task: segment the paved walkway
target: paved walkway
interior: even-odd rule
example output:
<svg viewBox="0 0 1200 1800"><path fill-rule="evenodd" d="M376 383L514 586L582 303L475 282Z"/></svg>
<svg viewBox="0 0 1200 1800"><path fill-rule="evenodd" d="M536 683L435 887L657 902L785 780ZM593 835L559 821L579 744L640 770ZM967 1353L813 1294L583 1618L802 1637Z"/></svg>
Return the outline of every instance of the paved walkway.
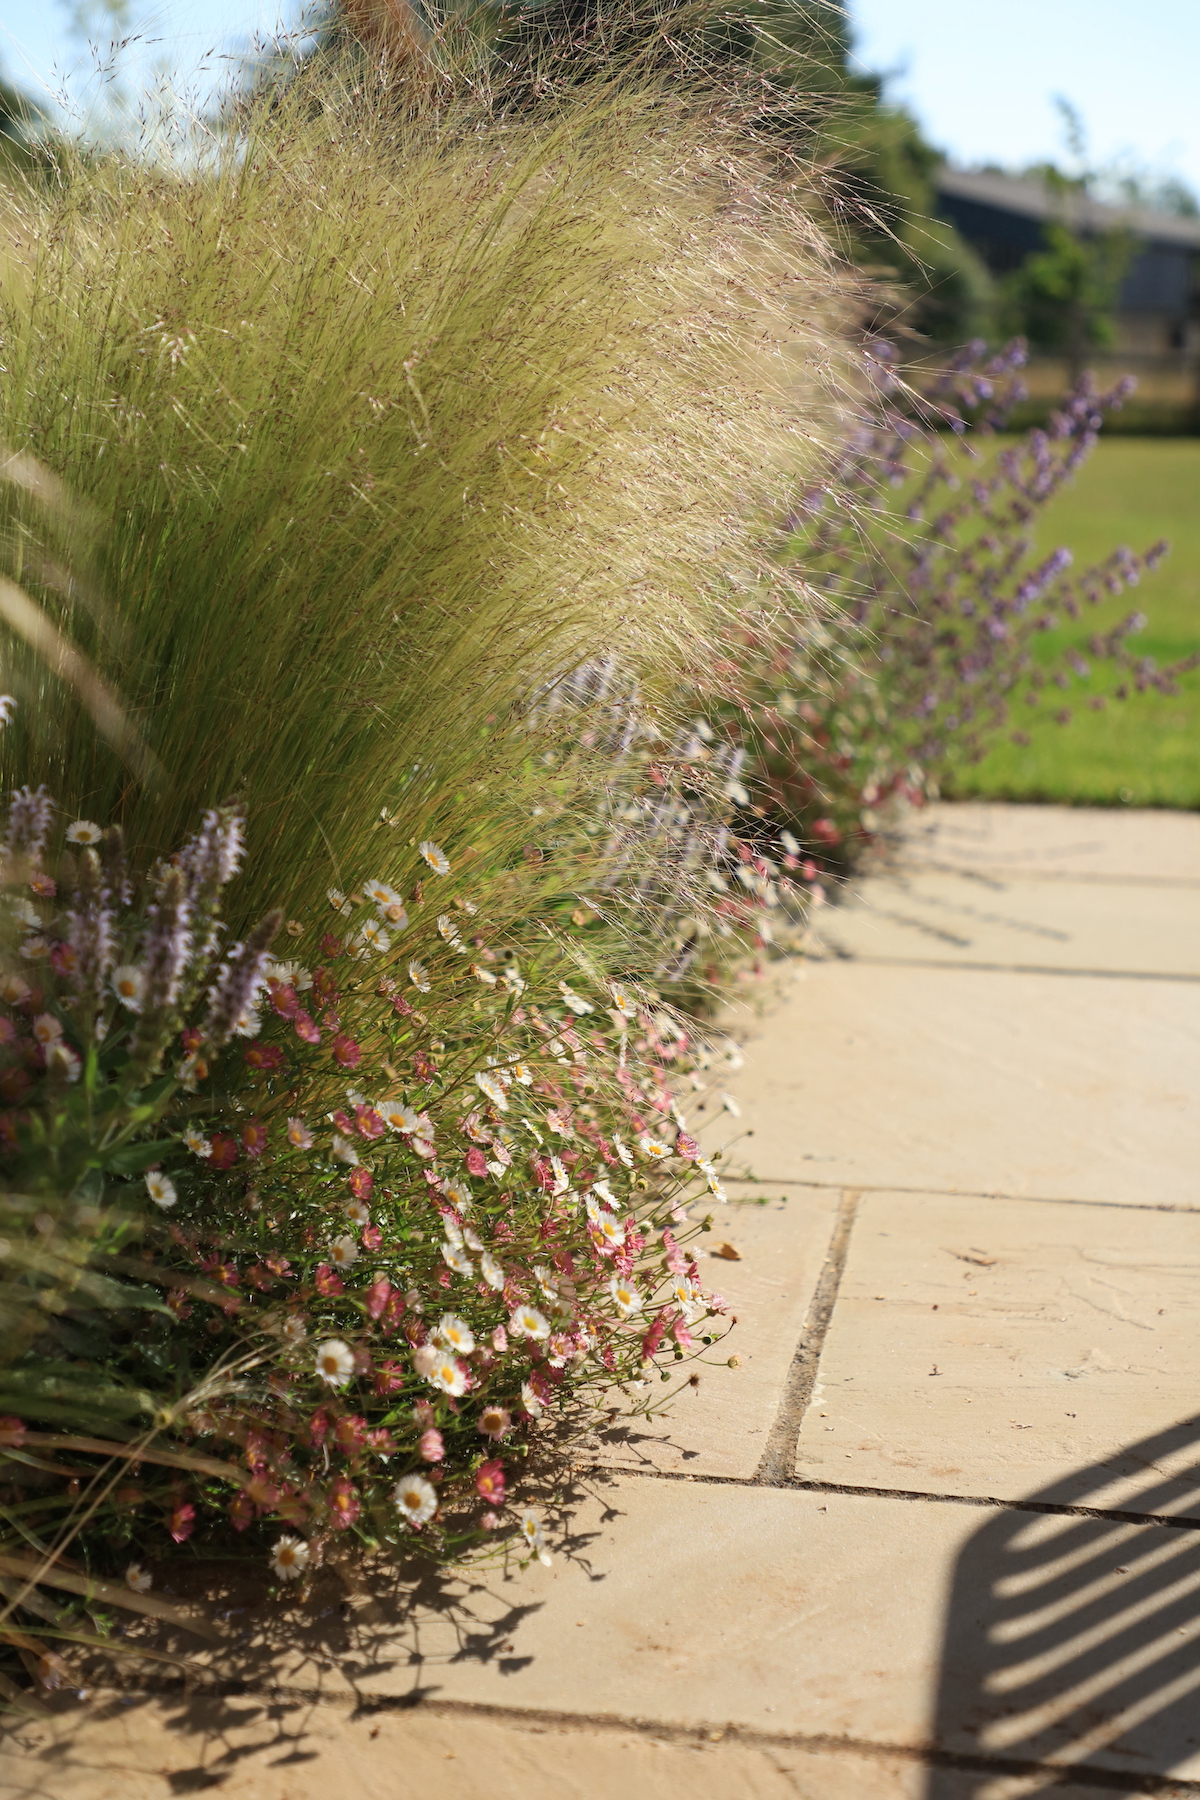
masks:
<svg viewBox="0 0 1200 1800"><path fill-rule="evenodd" d="M740 1312L740 1369L714 1368L661 1428L611 1427L584 1454L568 1553L516 1577L432 1583L402 1620L363 1594L331 1599L304 1642L274 1650L256 1619L237 1654L246 1689L236 1696L102 1695L10 1745L0 1767L0 1794L71 1800L153 1800L214 1787L238 1800L372 1800L415 1792L449 1800L672 1798L697 1783L709 1800L1110 1800L1110 1796L1200 1795L1200 1039L1200 818L1045 809L940 807L920 819L898 869L829 912L785 1002L746 1031L747 1062L730 1083L743 1111L706 1125L711 1142L746 1131L728 1153L731 1201L715 1233L741 1255L720 1265L720 1285Z"/></svg>

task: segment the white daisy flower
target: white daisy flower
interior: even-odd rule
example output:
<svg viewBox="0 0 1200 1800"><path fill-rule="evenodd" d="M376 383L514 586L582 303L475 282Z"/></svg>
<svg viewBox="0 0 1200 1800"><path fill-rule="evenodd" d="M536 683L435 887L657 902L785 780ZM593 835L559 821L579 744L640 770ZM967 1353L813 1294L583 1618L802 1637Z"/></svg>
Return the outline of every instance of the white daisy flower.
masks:
<svg viewBox="0 0 1200 1800"><path fill-rule="evenodd" d="M308 1567L310 1559L310 1548L304 1540L285 1534L276 1541L270 1556L270 1565L276 1575L285 1580L298 1579Z"/></svg>
<svg viewBox="0 0 1200 1800"><path fill-rule="evenodd" d="M415 1110L401 1102L391 1100L378 1103L376 1108L384 1122L391 1130L402 1133L413 1133L420 1128L420 1116Z"/></svg>
<svg viewBox="0 0 1200 1800"><path fill-rule="evenodd" d="M509 1329L517 1334L526 1336L534 1340L544 1340L549 1334L549 1323L543 1314L537 1309L526 1304L517 1307L510 1317Z"/></svg>
<svg viewBox="0 0 1200 1800"><path fill-rule="evenodd" d="M578 1016L584 1016L595 1011L594 1005L570 989L566 983L560 981L559 985L565 1003L572 1012Z"/></svg>
<svg viewBox="0 0 1200 1800"><path fill-rule="evenodd" d="M443 1218L443 1227L447 1240L456 1248L462 1249L464 1241L463 1231L457 1220L448 1216Z"/></svg>
<svg viewBox="0 0 1200 1800"><path fill-rule="evenodd" d="M48 1048L46 1054L46 1064L47 1072L54 1076L64 1077L70 1083L77 1081L82 1070L82 1060L63 1040L56 1040Z"/></svg>
<svg viewBox="0 0 1200 1800"><path fill-rule="evenodd" d="M504 1287L505 1277L503 1267L491 1253L485 1251L480 1259L480 1271L483 1279L487 1285L496 1291L500 1291Z"/></svg>
<svg viewBox="0 0 1200 1800"><path fill-rule="evenodd" d="M556 1155L551 1155L550 1164L554 1179L551 1193L556 1197L566 1193L570 1185L570 1177L560 1158Z"/></svg>
<svg viewBox="0 0 1200 1800"><path fill-rule="evenodd" d="M431 985L429 973L427 967L417 959L411 959L408 965L408 972L411 983L422 993L429 993Z"/></svg>
<svg viewBox="0 0 1200 1800"><path fill-rule="evenodd" d="M307 1336L307 1331L302 1316L297 1313L289 1313L280 1326L280 1335L290 1343L297 1344Z"/></svg>
<svg viewBox="0 0 1200 1800"><path fill-rule="evenodd" d="M460 1316L445 1312L441 1317L433 1335L436 1342L445 1350L459 1356L468 1356L475 1347L476 1340L468 1324Z"/></svg>
<svg viewBox="0 0 1200 1800"><path fill-rule="evenodd" d="M522 1534L527 1544L543 1565L549 1566L552 1560L551 1555L545 1546L540 1522L537 1516L532 1510L526 1509L520 1516L520 1526Z"/></svg>
<svg viewBox="0 0 1200 1800"><path fill-rule="evenodd" d="M542 1294L547 1301L552 1303L557 1300L559 1291L555 1273L552 1269L545 1265L535 1265L533 1271L534 1276L537 1281Z"/></svg>
<svg viewBox="0 0 1200 1800"><path fill-rule="evenodd" d="M0 998L10 1005L19 1005L28 997L30 990L28 984L21 978L14 974L6 974L0 980Z"/></svg>
<svg viewBox="0 0 1200 1800"><path fill-rule="evenodd" d="M270 960L264 965L263 974L265 979L290 987L297 993L311 990L313 983L312 973L295 960L287 961Z"/></svg>
<svg viewBox="0 0 1200 1800"><path fill-rule="evenodd" d="M511 1074L514 1080L524 1086L530 1086L534 1079L534 1072L528 1064L522 1061L517 1061L510 1065Z"/></svg>
<svg viewBox="0 0 1200 1800"><path fill-rule="evenodd" d="M134 1593L144 1594L152 1588L152 1576L139 1564L135 1562L129 1565L125 1572L125 1583Z"/></svg>
<svg viewBox="0 0 1200 1800"><path fill-rule="evenodd" d="M622 1318L628 1318L631 1312L640 1312L642 1308L642 1298L631 1282L624 1282L619 1274L613 1274L612 1282L608 1283L608 1291L617 1305L617 1312L621 1312Z"/></svg>
<svg viewBox="0 0 1200 1800"><path fill-rule="evenodd" d="M481 1434L495 1441L500 1441L512 1427L511 1414L504 1408L493 1402L481 1410L478 1421L478 1429Z"/></svg>
<svg viewBox="0 0 1200 1800"><path fill-rule="evenodd" d="M710 1192L719 1202L726 1202L727 1195L722 1183L714 1172L707 1177L707 1185Z"/></svg>
<svg viewBox="0 0 1200 1800"><path fill-rule="evenodd" d="M619 1135L614 1132L612 1140L614 1151L625 1167L633 1168L633 1158L632 1154Z"/></svg>
<svg viewBox="0 0 1200 1800"><path fill-rule="evenodd" d="M258 1036L261 1029L261 1022L258 1012L252 1007L247 1007L238 1017L234 1025L234 1034L248 1039Z"/></svg>
<svg viewBox="0 0 1200 1800"><path fill-rule="evenodd" d="M351 1166L357 1165L359 1161L358 1153L352 1142L338 1133L334 1133L332 1138L331 1153L333 1159Z"/></svg>
<svg viewBox="0 0 1200 1800"><path fill-rule="evenodd" d="M346 1268L358 1261L359 1251L355 1238L348 1234L335 1239L330 1245L328 1253L330 1263L337 1268Z"/></svg>
<svg viewBox="0 0 1200 1800"><path fill-rule="evenodd" d="M314 1141L312 1133L301 1118L293 1117L287 1120L286 1134L289 1142L293 1147L305 1149L311 1147Z"/></svg>
<svg viewBox="0 0 1200 1800"><path fill-rule="evenodd" d="M601 1180L593 1183L591 1192L608 1206L615 1209L619 1206L619 1202L613 1194L610 1184L607 1180Z"/></svg>
<svg viewBox="0 0 1200 1800"><path fill-rule="evenodd" d="M467 1386L466 1377L453 1355L443 1352L434 1363L426 1378L431 1385L453 1398L461 1397L466 1391Z"/></svg>
<svg viewBox="0 0 1200 1800"><path fill-rule="evenodd" d="M786 829L780 831L780 841L784 850L789 854L795 856L800 854L801 846L792 833Z"/></svg>
<svg viewBox="0 0 1200 1800"><path fill-rule="evenodd" d="M437 1489L422 1476L412 1474L399 1481L394 1491L394 1500L400 1514L413 1526L424 1524L434 1516L438 1503Z"/></svg>
<svg viewBox="0 0 1200 1800"><path fill-rule="evenodd" d="M474 1271L474 1266L471 1260L461 1248L448 1241L442 1245L442 1256L444 1261L452 1271L464 1277L470 1277Z"/></svg>
<svg viewBox="0 0 1200 1800"><path fill-rule="evenodd" d="M112 990L118 1000L132 1013L140 1011L144 990L144 973L137 965L128 964L119 966L113 970L110 979Z"/></svg>
<svg viewBox="0 0 1200 1800"><path fill-rule="evenodd" d="M527 984L520 974L515 965L510 965L504 969L502 976L504 982L511 992L518 995L524 992Z"/></svg>
<svg viewBox="0 0 1200 1800"><path fill-rule="evenodd" d="M440 876L446 876L450 871L450 862L440 847L431 840L424 840L418 846L420 855L434 872Z"/></svg>
<svg viewBox="0 0 1200 1800"><path fill-rule="evenodd" d="M7 694L0 694L0 728L11 722L16 708L17 702L14 696Z"/></svg>
<svg viewBox="0 0 1200 1800"><path fill-rule="evenodd" d="M475 1083L488 1100L502 1112L508 1111L508 1101L503 1086L493 1073L482 1071L475 1075Z"/></svg>
<svg viewBox="0 0 1200 1800"><path fill-rule="evenodd" d="M452 1180L444 1183L443 1188L443 1193L448 1202L461 1214L466 1214L472 1207L472 1198L468 1185L462 1180Z"/></svg>
<svg viewBox="0 0 1200 1800"><path fill-rule="evenodd" d="M596 1222L599 1231L605 1242L615 1248L620 1246L625 1242L626 1230L624 1223L614 1215L607 1212L602 1212Z"/></svg>
<svg viewBox="0 0 1200 1800"><path fill-rule="evenodd" d="M188 1126L182 1134L181 1140L189 1151L202 1158L209 1156L212 1148L210 1139L195 1126Z"/></svg>
<svg viewBox="0 0 1200 1800"><path fill-rule="evenodd" d="M671 1155L671 1147L661 1140L655 1138L649 1134L644 1134L639 1140L639 1146L644 1154L651 1160L661 1160Z"/></svg>
<svg viewBox="0 0 1200 1800"><path fill-rule="evenodd" d="M44 1049L62 1038L62 1026L52 1014L42 1013L35 1017L32 1027L32 1036Z"/></svg>
<svg viewBox="0 0 1200 1800"><path fill-rule="evenodd" d="M532 1387L530 1383L524 1382L521 1388L521 1400L524 1410L534 1417L540 1416L544 1410L543 1403Z"/></svg>
<svg viewBox="0 0 1200 1800"><path fill-rule="evenodd" d="M403 905L402 896L395 888L377 878L363 883L363 895L382 912L389 908Z"/></svg>
<svg viewBox="0 0 1200 1800"><path fill-rule="evenodd" d="M437 930L444 941L454 949L459 951L463 950L462 941L455 921L448 914L438 915L436 922Z"/></svg>
<svg viewBox="0 0 1200 1800"><path fill-rule="evenodd" d="M19 922L27 927L38 927L43 922L40 914L30 901L21 896L11 896L8 901L9 909Z"/></svg>
<svg viewBox="0 0 1200 1800"><path fill-rule="evenodd" d="M671 1287L671 1292L676 1302L686 1314L695 1308L697 1298L697 1290L694 1282L684 1275L674 1278Z"/></svg>
<svg viewBox="0 0 1200 1800"><path fill-rule="evenodd" d="M167 1176L157 1172L151 1172L144 1177L148 1194L154 1203L165 1209L175 1206L178 1197L174 1184Z"/></svg>
<svg viewBox="0 0 1200 1800"><path fill-rule="evenodd" d="M495 986L497 981L496 974L477 963L471 962L468 972L474 977L486 985Z"/></svg>
<svg viewBox="0 0 1200 1800"><path fill-rule="evenodd" d="M353 939L354 946L364 951L381 954L385 953L390 949L391 941L389 933L378 920L367 920L360 927Z"/></svg>
<svg viewBox="0 0 1200 1800"><path fill-rule="evenodd" d="M90 847L100 842L102 835L99 825L91 821L80 819L68 826L65 835L66 842Z"/></svg>
<svg viewBox="0 0 1200 1800"><path fill-rule="evenodd" d="M632 1021L636 1019L637 1013L637 1002L620 983L613 982L608 985L613 1008L623 1020Z"/></svg>
<svg viewBox="0 0 1200 1800"><path fill-rule="evenodd" d="M346 1204L346 1211L350 1219L361 1228L370 1224L370 1211L367 1205L357 1198L351 1198Z"/></svg>
<svg viewBox="0 0 1200 1800"><path fill-rule="evenodd" d="M317 1349L315 1361L316 1374L330 1387L343 1387L354 1373L355 1359L350 1347L342 1340L330 1339L324 1341Z"/></svg>
<svg viewBox="0 0 1200 1800"><path fill-rule="evenodd" d="M348 917L352 914L353 909L345 894L335 888L330 888L327 892L327 897L331 905L340 915Z"/></svg>

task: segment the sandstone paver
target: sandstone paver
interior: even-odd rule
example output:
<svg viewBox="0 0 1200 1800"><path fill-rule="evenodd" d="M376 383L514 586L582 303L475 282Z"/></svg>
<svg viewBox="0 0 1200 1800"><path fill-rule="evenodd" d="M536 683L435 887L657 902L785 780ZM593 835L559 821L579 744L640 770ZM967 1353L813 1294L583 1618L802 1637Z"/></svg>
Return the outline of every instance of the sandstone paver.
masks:
<svg viewBox="0 0 1200 1800"><path fill-rule="evenodd" d="M763 1196L745 1195L728 1205L712 1205L713 1230L701 1240L700 1265L705 1286L725 1296L736 1324L726 1344L712 1348L696 1388L685 1386L665 1416L652 1419L620 1417L583 1444L582 1453L617 1466L674 1470L702 1474L749 1477L757 1470L778 1409L781 1390L804 1326L827 1250L837 1210L837 1191L798 1187L778 1188ZM738 1261L718 1254L725 1246L737 1253ZM729 1355L737 1354L737 1370L727 1367Z"/></svg>
<svg viewBox="0 0 1200 1800"><path fill-rule="evenodd" d="M1045 1775L992 1776L949 1766L931 1771L923 1759L843 1746L819 1748L791 1739L749 1741L719 1729L685 1737L661 1731L473 1713L467 1709L373 1712L321 1704L266 1702L251 1696L223 1701L98 1695L91 1707L65 1706L53 1723L22 1732L19 1759L0 1760L1 1800L168 1800L179 1793L206 1791L271 1800L392 1800L399 1794L437 1795L438 1800L595 1800L596 1795L675 1800L683 1792L700 1792L710 1800L1023 1800L1046 1792ZM1113 1788L1055 1781L1052 1800L1112 1800ZM1124 1800L1152 1800L1147 1790L1123 1787Z"/></svg>
<svg viewBox="0 0 1200 1800"><path fill-rule="evenodd" d="M1141 1453L1123 1448L1131 1437L1168 1434L1156 1451L1152 1510L1199 1518L1196 1345L1200 1330L1200 1214L1147 1213L1131 1209L877 1193L860 1200L835 1312L822 1350L819 1381L798 1442L797 1472L870 1486L1019 1499L1053 1482L1060 1503L1138 1509L1146 1504L1146 1470Z"/></svg>
<svg viewBox="0 0 1200 1800"><path fill-rule="evenodd" d="M272 1683L311 1695L407 1708L425 1701L502 1709L513 1722L562 1715L618 1726L761 1734L818 1747L870 1745L880 1754L918 1755L936 1745L944 1753L1023 1765L1067 1766L1085 1760L1096 1770L1135 1775L1163 1766L1200 1780L1200 1533L1103 1519L829 1492L616 1476L575 1512L569 1555L508 1577L460 1578L396 1611L376 1595L370 1616L326 1629L323 1653L288 1640L268 1607L221 1667L262 1699Z"/></svg>
<svg viewBox="0 0 1200 1800"><path fill-rule="evenodd" d="M1181 1206L1200 1205L1200 1117L1194 1101L1200 1085L1200 1001L1195 984L823 963L804 967L788 1002L763 1018L744 1020L745 1066L728 1080L740 1117L721 1113L703 1127L706 1144L730 1142L729 1169L748 1169L767 1186L806 1179L852 1187L906 1187Z"/></svg>
<svg viewBox="0 0 1200 1800"><path fill-rule="evenodd" d="M825 955L955 966L1093 972L1149 978L1165 976L1200 978L1200 886L1149 885L1135 889L1098 881L1056 880L930 872L881 876L849 884L840 902L818 912L815 937Z"/></svg>
<svg viewBox="0 0 1200 1800"><path fill-rule="evenodd" d="M901 866L1028 874L1049 879L1086 877L1108 882L1186 882L1200 886L1200 814L1149 809L1118 810L1080 807L939 803L911 816L904 827L896 858Z"/></svg>

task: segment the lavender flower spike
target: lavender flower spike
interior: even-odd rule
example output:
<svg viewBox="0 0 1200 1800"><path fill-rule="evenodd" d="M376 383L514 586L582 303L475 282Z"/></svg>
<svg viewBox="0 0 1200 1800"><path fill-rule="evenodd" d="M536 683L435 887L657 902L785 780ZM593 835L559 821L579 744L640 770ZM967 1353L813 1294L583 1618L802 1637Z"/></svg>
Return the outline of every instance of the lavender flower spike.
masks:
<svg viewBox="0 0 1200 1800"><path fill-rule="evenodd" d="M184 873L170 866L163 875L155 902L148 910L148 924L142 958L144 977L143 1013L148 1016L170 1012L176 1006L183 974L191 952L190 908Z"/></svg>
<svg viewBox="0 0 1200 1800"><path fill-rule="evenodd" d="M100 861L93 849L85 849L80 860L79 873L71 905L67 913L68 941L74 954L73 982L81 995L90 993L97 1002L102 995L105 979L115 960L116 940L110 894L103 885Z"/></svg>
<svg viewBox="0 0 1200 1800"><path fill-rule="evenodd" d="M35 790L27 786L13 791L10 804L6 850L10 856L25 855L34 863L40 859L51 822L54 804L47 788L43 784Z"/></svg>
<svg viewBox="0 0 1200 1800"><path fill-rule="evenodd" d="M206 1043L211 1050L218 1050L234 1032L243 1016L252 1008L272 942L282 925L284 913L277 909L269 913L249 935L245 943L233 946L210 992L210 1006L203 1028Z"/></svg>

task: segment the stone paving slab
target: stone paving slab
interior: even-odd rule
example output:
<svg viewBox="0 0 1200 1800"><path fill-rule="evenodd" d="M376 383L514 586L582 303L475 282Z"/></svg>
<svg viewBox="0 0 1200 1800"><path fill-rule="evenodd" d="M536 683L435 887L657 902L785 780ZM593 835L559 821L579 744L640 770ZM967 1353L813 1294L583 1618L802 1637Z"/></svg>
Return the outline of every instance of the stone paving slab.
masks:
<svg viewBox="0 0 1200 1800"><path fill-rule="evenodd" d="M723 1294L736 1321L726 1344L712 1348L706 1361L717 1366L687 1365L701 1376L698 1388L685 1387L664 1418L619 1420L581 1445L581 1453L616 1466L747 1477L757 1470L778 1409L781 1391L819 1279L837 1212L837 1191L793 1187L775 1190L762 1204L749 1194L726 1205L712 1204L714 1229L701 1240L700 1266L705 1287ZM728 1260L717 1253L723 1245L738 1251L740 1261ZM739 1359L735 1371L726 1365L732 1353Z"/></svg>
<svg viewBox="0 0 1200 1800"><path fill-rule="evenodd" d="M450 1800L620 1800L673 1800L693 1788L722 1800L919 1800L925 1771L912 1761L814 1753L783 1743L739 1743L716 1731L688 1739L569 1721L513 1721L464 1711L358 1712L330 1705L272 1706L250 1696L227 1702L144 1699L126 1705L118 1698L63 1712L54 1725L25 1732L21 1757L0 1762L2 1800L169 1800L173 1794L207 1789L260 1800L391 1800L414 1793Z"/></svg>
<svg viewBox="0 0 1200 1800"><path fill-rule="evenodd" d="M1016 1765L1066 1766L1085 1759L1096 1769L1139 1775L1149 1769L1200 1779L1200 1532L994 1507L648 1477L616 1476L580 1502L568 1550L550 1569L446 1579L394 1613L379 1594L347 1624L317 1621L289 1636L270 1607L257 1617L241 1649L223 1653L220 1668L265 1700L272 1683L313 1696L404 1708L426 1701L503 1709L514 1722L560 1713L600 1724L681 1732L722 1730L913 1756L932 1750Z"/></svg>
<svg viewBox="0 0 1200 1800"><path fill-rule="evenodd" d="M879 876L849 885L839 903L820 910L813 935L822 955L976 967L1090 971L1116 974L1200 978L1200 888L1167 885L1130 888L1104 882L1063 879L1056 882L929 872L920 874Z"/></svg>
<svg viewBox="0 0 1200 1800"><path fill-rule="evenodd" d="M1200 1519L1200 1410L1195 1349L1200 1330L1200 1214L1144 1213L1130 1209L874 1193L859 1202L835 1311L821 1351L819 1376L798 1442L797 1474L874 1487L1019 1499L1053 1485L1057 1504L1145 1510ZM1149 1482L1146 1451L1127 1442L1158 1435Z"/></svg>
<svg viewBox="0 0 1200 1800"><path fill-rule="evenodd" d="M64 1707L52 1723L27 1729L0 1759L1 1800L168 1800L181 1793L212 1790L233 1800L389 1800L413 1792L450 1800L649 1800L674 1800L696 1790L716 1800L1022 1800L1046 1792L1046 1774L997 1777L947 1766L933 1770L917 1758L842 1747L817 1749L788 1739L747 1741L719 1729L686 1737L549 1717L531 1722L456 1709L373 1713L328 1705L265 1703L251 1695L227 1701L97 1695L91 1705ZM1057 1782L1052 1800L1112 1800L1113 1788ZM1146 1791L1134 1786L1121 1789L1126 1800L1151 1800Z"/></svg>
<svg viewBox="0 0 1200 1800"><path fill-rule="evenodd" d="M897 856L903 866L1027 874L1053 879L1065 876L1115 881L1152 881L1200 883L1200 814L1152 809L1111 809L990 803L940 803L908 815L901 832Z"/></svg>
<svg viewBox="0 0 1200 1800"><path fill-rule="evenodd" d="M1037 1195L1148 1206L1200 1205L1200 1110L1200 1004L1194 984L825 963L801 965L792 998L761 1019L736 1020L745 1047L745 1066L727 1080L741 1116L696 1114L709 1147L739 1139L728 1155L729 1173L748 1172L768 1186L804 1179L847 1186Z"/></svg>

